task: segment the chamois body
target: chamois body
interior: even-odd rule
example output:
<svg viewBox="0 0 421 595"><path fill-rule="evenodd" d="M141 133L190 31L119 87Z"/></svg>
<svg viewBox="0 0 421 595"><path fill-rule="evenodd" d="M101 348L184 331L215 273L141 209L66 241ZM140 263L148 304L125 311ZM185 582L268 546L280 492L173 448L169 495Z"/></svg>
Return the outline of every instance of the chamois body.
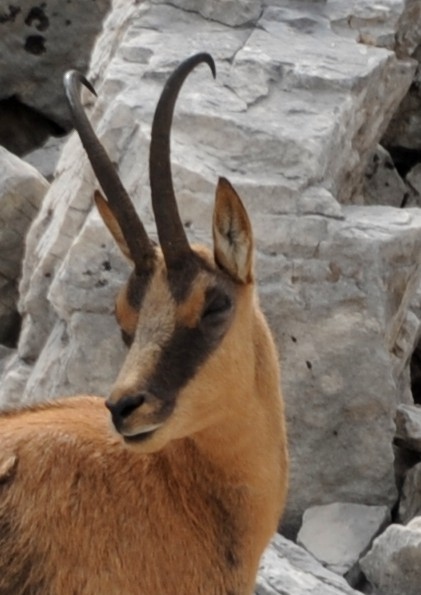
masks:
<svg viewBox="0 0 421 595"><path fill-rule="evenodd" d="M0 415L0 595L251 595L259 559L276 527L287 496L287 450L277 353L255 293L253 266L253 240L249 219L239 197L227 180L221 178L217 185L213 225L214 250L189 246L178 214L169 171L169 131L175 99L186 75L198 64L206 61L215 72L212 59L205 53L183 62L170 78L160 99L152 128L151 161L152 199L161 247L152 244L81 109L77 97L77 82L88 82L74 71L69 74L66 88L75 117L76 126L107 198L96 192L95 200L102 218L124 254L133 261L133 273L116 298L116 316L129 351L108 400L92 396L78 396ZM164 129L157 133L155 121L164 122Z"/></svg>
<svg viewBox="0 0 421 595"><path fill-rule="evenodd" d="M101 398L85 396L70 398L0 417L0 468L3 478L0 484L0 595L60 595L67 593L126 595L193 595L248 595L252 591L260 555L275 530L285 498L286 455L275 351L260 313L250 310L251 337L246 328L241 343L245 354L227 339L226 350L235 349L240 361L232 372L238 378L232 384L227 380L222 387L216 375L212 389L222 388L227 394L214 396L229 402L216 423L192 436L173 441L160 451L144 455L126 446L111 426L108 413ZM227 374L215 364L215 374Z"/></svg>

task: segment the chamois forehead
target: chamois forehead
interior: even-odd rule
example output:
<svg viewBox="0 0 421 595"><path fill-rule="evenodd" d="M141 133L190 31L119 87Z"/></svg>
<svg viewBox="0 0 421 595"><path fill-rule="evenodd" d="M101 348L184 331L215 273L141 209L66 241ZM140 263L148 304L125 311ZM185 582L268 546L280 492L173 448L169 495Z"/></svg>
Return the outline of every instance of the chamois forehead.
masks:
<svg viewBox="0 0 421 595"><path fill-rule="evenodd" d="M177 309L180 319L190 326L203 305L207 292L218 285L229 286L230 282L220 270L216 267L212 251L203 245L193 245L193 258L181 263L179 267L167 271L165 261L160 249L156 248L157 255L153 271L141 272L133 271L126 284L122 289L116 299L116 317L123 330L130 335L134 334L140 310L145 306L145 295L150 294L151 301L158 300L160 307L165 308L165 302L170 302Z"/></svg>
<svg viewBox="0 0 421 595"><path fill-rule="evenodd" d="M201 245L192 247L193 253L190 257L180 262L179 266L174 266L168 270L161 250L157 248L157 258L153 272L143 274L133 273L130 278L128 284L127 299L133 308L138 309L143 300L146 291L153 285L158 292L161 286L166 285L172 298L176 304L181 304L193 291L197 295L200 288L205 291L208 285L213 285L218 281L219 272L215 265L212 251Z"/></svg>

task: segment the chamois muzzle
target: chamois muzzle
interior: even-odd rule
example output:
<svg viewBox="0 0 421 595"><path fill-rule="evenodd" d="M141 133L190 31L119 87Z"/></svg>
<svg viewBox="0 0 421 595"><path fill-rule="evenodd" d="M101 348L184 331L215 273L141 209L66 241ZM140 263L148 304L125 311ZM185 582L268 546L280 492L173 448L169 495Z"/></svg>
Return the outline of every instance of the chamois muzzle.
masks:
<svg viewBox="0 0 421 595"><path fill-rule="evenodd" d="M166 407L151 393L147 391L143 391L136 394L130 395L131 394L124 395L113 401L111 397L106 400L105 404L111 414L112 420L116 430L127 440L138 441L143 440L157 430L163 423L166 417ZM140 417L141 423L138 422Z"/></svg>
<svg viewBox="0 0 421 595"><path fill-rule="evenodd" d="M137 409L145 403L147 396L144 392L137 395L128 395L123 397L114 403L107 401L105 403L111 414L113 422L117 430L121 430L125 420Z"/></svg>

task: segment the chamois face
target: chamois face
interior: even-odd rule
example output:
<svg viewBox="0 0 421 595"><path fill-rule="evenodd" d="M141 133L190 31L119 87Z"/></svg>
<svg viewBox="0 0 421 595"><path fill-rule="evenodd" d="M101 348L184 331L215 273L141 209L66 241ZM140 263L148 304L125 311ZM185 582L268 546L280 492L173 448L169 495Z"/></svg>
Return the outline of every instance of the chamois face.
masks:
<svg viewBox="0 0 421 595"><path fill-rule="evenodd" d="M143 445L150 450L146 443L165 426L173 415L177 418L177 404L190 384L194 383L198 372L219 347L233 320L236 304L236 284L225 274L212 267L202 249L200 257L196 251L197 260L178 271L169 273L162 257L158 256L155 269L148 278L133 274L116 301L116 313L123 335L130 347L127 357L108 402L111 406L114 425L128 443ZM191 427L171 427L172 437L166 430L161 438L165 440L190 433Z"/></svg>
<svg viewBox="0 0 421 595"><path fill-rule="evenodd" d="M153 268L144 272L134 271L117 297L115 312L125 342L130 349L107 403L115 428L123 437L127 444L145 452L150 452L161 448L172 439L184 437L211 424L223 409L213 385L220 383L222 375L229 374L231 366L230 357L236 357L232 349L223 347L227 336L234 334L240 307L242 317L247 318L247 309L251 309L252 265L252 241L249 220L239 198L226 180L221 180L218 186L214 219L214 254L202 247L195 247L187 259L168 269L160 248L155 248L156 257ZM111 229L110 221L105 219L107 226ZM119 239L120 248L126 252Z"/></svg>

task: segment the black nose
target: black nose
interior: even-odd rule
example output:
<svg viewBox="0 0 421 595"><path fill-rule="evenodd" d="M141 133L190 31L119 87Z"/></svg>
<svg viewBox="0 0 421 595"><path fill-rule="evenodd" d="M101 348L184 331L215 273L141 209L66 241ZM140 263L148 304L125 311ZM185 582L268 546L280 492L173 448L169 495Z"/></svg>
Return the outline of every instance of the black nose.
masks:
<svg viewBox="0 0 421 595"><path fill-rule="evenodd" d="M139 407L146 401L146 393L140 393L136 395L126 395L122 397L114 403L107 401L104 403L111 413L112 419L116 429L120 429L124 421Z"/></svg>

